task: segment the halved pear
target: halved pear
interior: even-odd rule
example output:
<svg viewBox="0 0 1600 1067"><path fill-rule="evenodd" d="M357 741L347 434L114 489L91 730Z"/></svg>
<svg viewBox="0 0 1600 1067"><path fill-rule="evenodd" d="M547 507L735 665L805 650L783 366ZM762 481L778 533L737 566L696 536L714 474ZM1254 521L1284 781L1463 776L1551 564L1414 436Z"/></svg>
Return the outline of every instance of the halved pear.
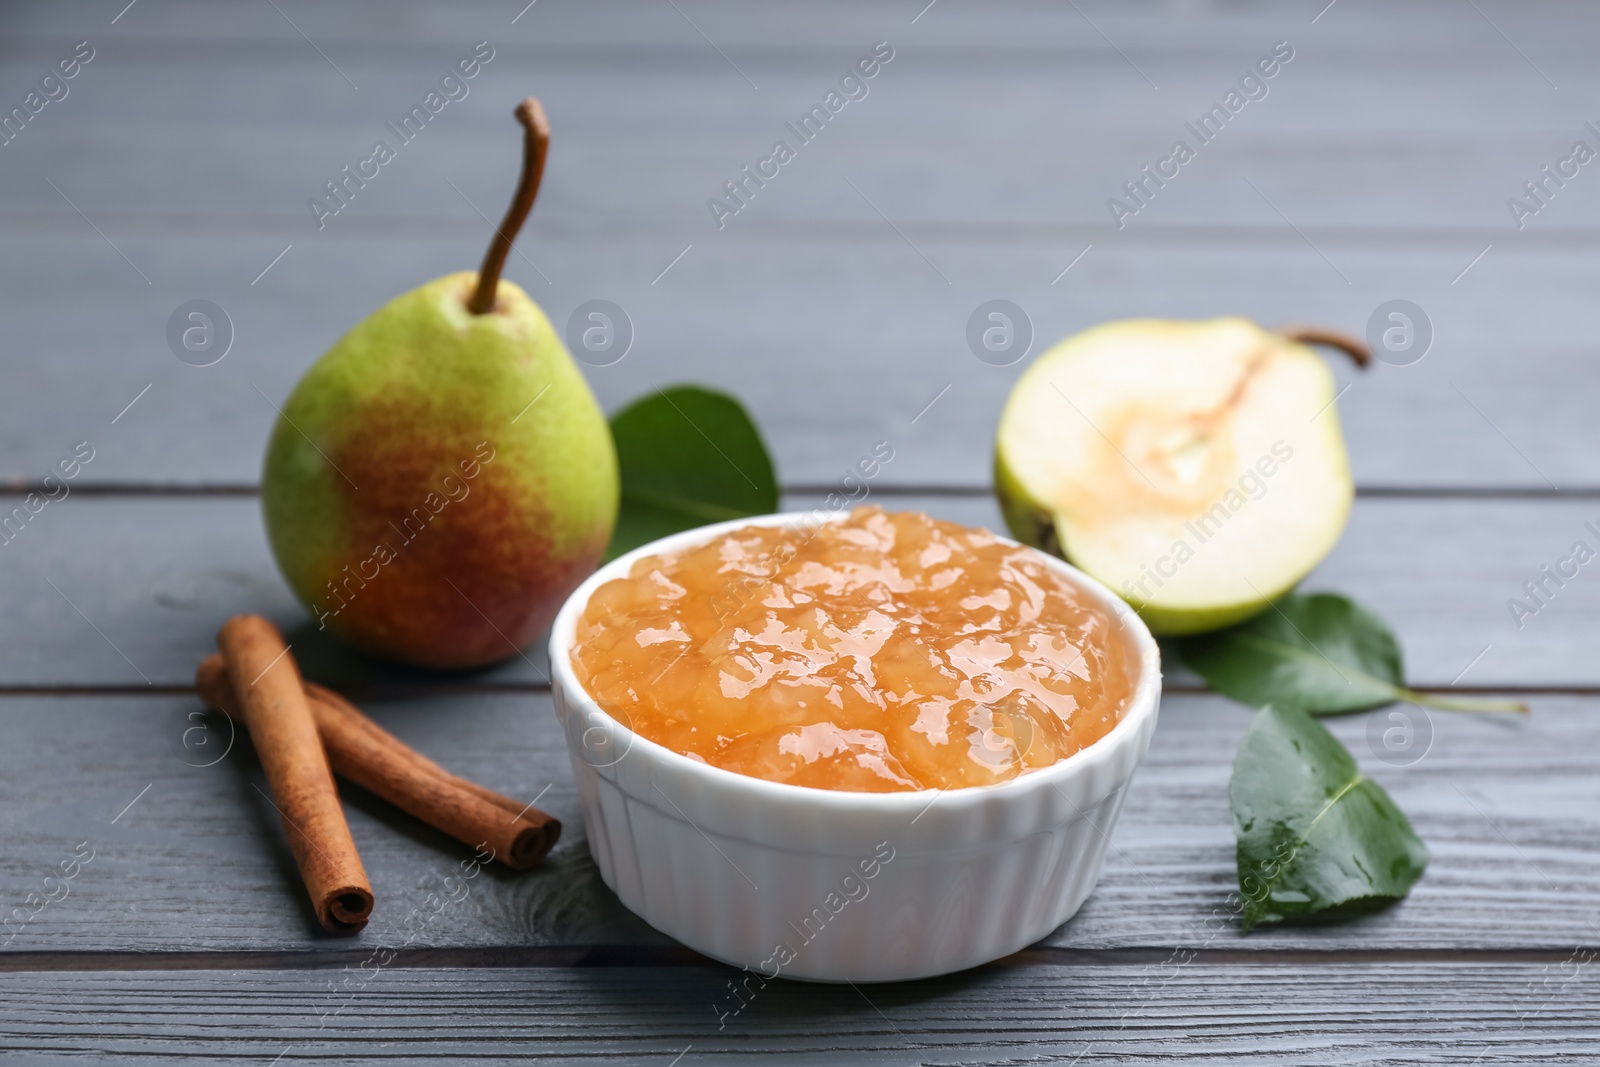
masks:
<svg viewBox="0 0 1600 1067"><path fill-rule="evenodd" d="M1248 618L1291 589L1330 552L1346 524L1354 489L1334 404L1336 380L1325 362L1307 346L1240 317L1193 322L1146 319L1108 323L1073 336L1042 354L1018 381L999 420L995 488L1009 527L1019 540L1061 556L1123 595L1156 633L1183 634L1217 629ZM1297 337L1330 344L1327 331L1303 331Z"/></svg>

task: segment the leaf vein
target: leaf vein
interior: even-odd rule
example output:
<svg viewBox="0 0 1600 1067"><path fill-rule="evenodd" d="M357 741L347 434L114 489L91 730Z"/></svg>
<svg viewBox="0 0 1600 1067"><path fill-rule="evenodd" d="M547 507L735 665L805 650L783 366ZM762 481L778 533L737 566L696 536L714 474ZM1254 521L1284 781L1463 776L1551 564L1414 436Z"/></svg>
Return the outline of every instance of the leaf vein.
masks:
<svg viewBox="0 0 1600 1067"><path fill-rule="evenodd" d="M1368 779L1358 772L1355 776L1330 798L1307 825L1303 833L1299 834L1288 861L1279 865L1277 875L1267 880L1266 898L1270 898L1272 890L1286 873L1289 866L1298 855L1299 851L1310 843L1311 833L1319 821L1341 801L1350 792L1360 784Z"/></svg>
<svg viewBox="0 0 1600 1067"><path fill-rule="evenodd" d="M1400 699L1400 690L1389 682L1349 664L1338 664L1320 654L1315 655L1297 646L1252 634L1245 633L1237 635L1236 639L1242 643L1255 646L1320 670L1319 661L1332 665L1337 673L1348 683L1349 677L1344 674L1347 667L1360 680L1367 682L1389 694L1393 694L1394 699Z"/></svg>

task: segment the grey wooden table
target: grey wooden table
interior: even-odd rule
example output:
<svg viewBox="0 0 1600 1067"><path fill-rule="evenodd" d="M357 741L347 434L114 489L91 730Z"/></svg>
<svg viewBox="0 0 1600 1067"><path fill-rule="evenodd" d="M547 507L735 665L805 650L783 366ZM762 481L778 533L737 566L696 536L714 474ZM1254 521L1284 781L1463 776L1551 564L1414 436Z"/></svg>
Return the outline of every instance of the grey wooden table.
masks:
<svg viewBox="0 0 1600 1067"><path fill-rule="evenodd" d="M1512 1063L1600 1059L1600 999L1591 970L1600 877L1600 578L1581 572L1519 627L1505 603L1600 521L1600 427L1594 418L1600 176L1584 165L1534 202L1523 191L1600 125L1599 11L1557 2L977 4L964 0L748 5L725 0L507 0L470 6L99 0L0 7L0 110L27 109L0 150L0 504L9 511L82 441L94 452L77 480L0 548L0 907L23 909L0 952L0 1053L17 1062L549 1060L670 1065L776 1056L796 1062ZM519 149L508 108L529 92L546 102L556 135L541 203L507 270L561 323L592 298L622 305L636 334L625 360L585 371L608 409L668 381L706 381L744 397L769 437L790 504L826 494L876 439L895 445L872 499L995 526L987 479L993 423L1018 369L979 362L963 337L972 309L995 297L1023 306L1041 346L1102 319L1139 315L1309 320L1360 331L1384 301L1413 300L1435 334L1426 359L1341 375L1341 408L1360 490L1348 534L1308 585L1354 594L1393 621L1419 686L1523 695L1530 720L1435 714L1427 757L1401 768L1375 758L1361 716L1331 726L1406 810L1434 853L1426 877L1403 905L1347 925L1238 931L1213 920L1234 880L1225 782L1248 713L1172 669L1158 739L1135 781L1101 885L1077 918L1013 959L939 981L863 989L779 983L719 1027L729 975L627 914L596 877L537 654L464 679L398 671L319 641L275 574L258 521L257 466L276 403L336 336L386 299L447 271L472 268L507 197ZM261 610L294 631L308 673L355 693L388 727L450 767L552 810L569 829L547 866L522 876L490 871L465 900L437 912L430 901L461 856L454 843L355 790L345 799L381 907L359 940L317 935L250 752L202 716L189 679L221 619ZM707 205L881 40L893 60L720 229ZM1281 40L1294 58L1119 229L1106 205ZM321 229L308 205L483 40L493 59ZM224 309L232 342L218 363L174 358L167 321L197 298ZM67 896L31 914L48 875L83 855ZM73 79L38 86L83 41ZM389 967L366 964L375 947L402 947Z"/></svg>

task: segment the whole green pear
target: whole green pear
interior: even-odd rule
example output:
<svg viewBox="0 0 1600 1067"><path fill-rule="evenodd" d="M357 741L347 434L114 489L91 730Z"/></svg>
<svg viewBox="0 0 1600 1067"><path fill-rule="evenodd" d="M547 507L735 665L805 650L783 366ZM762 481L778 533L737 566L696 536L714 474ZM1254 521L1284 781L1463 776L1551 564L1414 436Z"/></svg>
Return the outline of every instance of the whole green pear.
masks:
<svg viewBox="0 0 1600 1067"><path fill-rule="evenodd" d="M321 625L367 651L432 668L470 667L506 658L545 630L566 596L595 568L609 541L619 503L618 465L609 427L593 395L545 314L519 287L498 278L506 253L536 194L548 133L536 101L528 100L517 111L528 133L523 181L481 271L450 274L397 298L355 326L308 371L283 406L266 452L261 496L269 542L286 580Z"/></svg>

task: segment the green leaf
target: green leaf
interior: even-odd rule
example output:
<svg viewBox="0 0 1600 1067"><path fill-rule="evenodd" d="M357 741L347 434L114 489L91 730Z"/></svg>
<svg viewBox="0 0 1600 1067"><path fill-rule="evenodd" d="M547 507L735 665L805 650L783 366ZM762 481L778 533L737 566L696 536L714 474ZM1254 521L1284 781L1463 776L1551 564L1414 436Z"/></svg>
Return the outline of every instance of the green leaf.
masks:
<svg viewBox="0 0 1600 1067"><path fill-rule="evenodd" d="M1230 784L1230 800L1236 833L1242 928L1246 932L1259 923L1299 919L1337 908L1330 918L1356 914L1405 895L1427 867L1428 852L1404 816L1380 786L1361 775L1352 756L1322 725L1302 711L1268 707L1258 712L1239 747Z"/></svg>
<svg viewBox="0 0 1600 1067"><path fill-rule="evenodd" d="M1377 615L1344 596L1325 593L1285 596L1252 619L1223 631L1180 639L1178 653L1215 690L1251 706L1273 705L1318 714L1335 714L1363 710L1402 700L1454 711L1509 711L1526 713L1526 706L1517 702L1457 700L1414 691L1405 687L1401 651L1394 634Z"/></svg>
<svg viewBox="0 0 1600 1067"><path fill-rule="evenodd" d="M621 472L621 510L605 559L609 560L662 536L711 523L774 512L778 505L778 489L772 464L757 428L739 402L726 394L692 386L678 386L656 391L620 411L610 420Z"/></svg>

